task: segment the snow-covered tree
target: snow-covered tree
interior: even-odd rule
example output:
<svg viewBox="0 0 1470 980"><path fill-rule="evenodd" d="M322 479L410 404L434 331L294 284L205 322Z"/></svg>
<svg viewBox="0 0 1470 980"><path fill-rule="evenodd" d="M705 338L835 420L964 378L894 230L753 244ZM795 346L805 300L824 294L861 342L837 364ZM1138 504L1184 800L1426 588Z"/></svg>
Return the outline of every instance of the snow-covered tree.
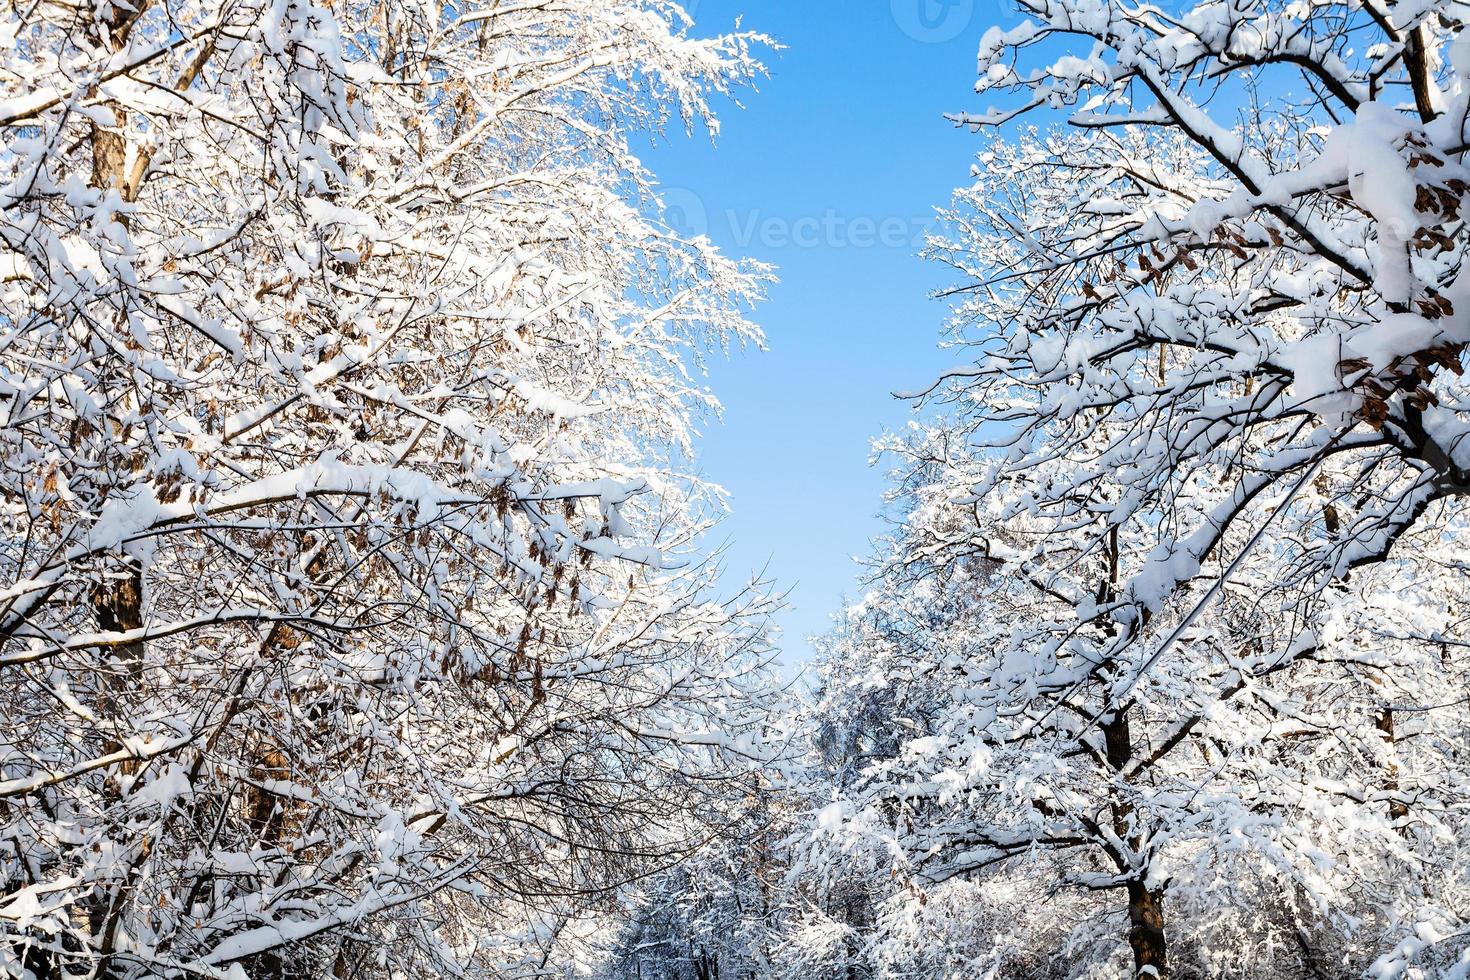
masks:
<svg viewBox="0 0 1470 980"><path fill-rule="evenodd" d="M1107 687L1087 684L1097 643L1084 628L1062 641L1072 604L1059 597L1107 568L1084 560L1068 573L1038 573L1024 522L1004 529L947 500L954 485L940 481L907 519L866 600L849 611L823 675L845 680L822 704L836 722L881 710L897 744L877 753L848 742L849 768L836 787L840 800L811 820L815 868L870 864L869 889L878 912L867 931L866 956L875 975L1110 977L1132 965L1141 974L1276 976L1359 975L1419 922L1464 922L1462 853L1470 796L1460 760L1467 672L1446 650L1458 641L1463 585L1431 556L1445 552L1421 536L1416 553L1355 577L1318 607L1293 656L1282 656L1273 639L1284 625L1258 575L1228 596L1115 706ZM1168 620L1153 625L1144 647L1172 631ZM873 708L856 712L849 705L858 691Z"/></svg>
<svg viewBox="0 0 1470 980"><path fill-rule="evenodd" d="M1463 702L1461 667L1436 651L1458 624L1455 556L1467 483L1467 389L1460 379L1470 305L1463 258L1470 50L1455 4L1310 4L1203 2L1172 10L1114 2L1021 0L1024 22L981 42L979 88L992 107L956 120L976 128L1004 126L1040 110L1061 115L1056 132L1019 131L989 145L932 253L960 273L954 338L972 354L929 393L946 414L914 443L911 488L974 520L908 528L892 568L937 581L930 593L978 587L973 606L945 619L942 644L924 620L938 599L904 580L886 590L925 685L954 686L946 702L872 779L888 796L867 818L912 838L899 848L945 875L970 875L1046 851L1060 879L1090 890L1125 891L1134 970L1164 974L1168 907L1213 930L1233 928L1221 895L1270 883L1246 908L1289 881L1279 912L1308 895L1323 926L1343 932L1330 916L1409 909L1410 892L1372 894L1378 881L1434 893L1393 839L1427 862L1457 831L1462 782L1431 775L1457 768L1434 707ZM1367 868L1332 881L1310 856L1327 841ZM1413 627L1382 635L1383 605L1411 585L1421 593L1399 611ZM1429 753L1407 765L1406 724ZM1344 956L1365 957L1382 944L1371 938ZM1335 800L1370 817L1334 818ZM894 809L916 799L924 808L909 818ZM1186 857L1209 873L1185 875Z"/></svg>
<svg viewBox="0 0 1470 980"><path fill-rule="evenodd" d="M959 201L956 234L935 250L963 272L961 321L978 349L975 364L950 376L942 390L965 406L971 434L996 448L995 465L976 492L1006 485L1010 497L1065 524L1092 483L1115 472L1123 485L1094 538L1131 525L1156 542L1150 560L1084 615L1113 625L1117 650L1135 642L1162 601L1197 576L1216 577L1232 556L1218 552L1233 527L1291 521L1271 511L1309 490L1330 460L1346 476L1321 490L1334 502L1335 528L1296 555L1303 587L1311 592L1382 556L1437 503L1466 493L1466 389L1460 378L1470 296L1463 275L1466 118L1470 100L1470 41L1460 41L1460 8L1453 4L1308 4L1204 2L1173 12L1121 3L1021 0L1025 22L1009 31L992 29L981 44L979 89L995 102L987 111L957 118L978 128L1003 124L1036 109L1058 109L1077 135L1033 138L983 156L976 186ZM1072 466L1030 480L1044 461L1066 458Z"/></svg>
<svg viewBox="0 0 1470 980"><path fill-rule="evenodd" d="M628 893L624 925L596 975L611 980L761 980L772 977L786 898L786 868L778 845L789 818L778 792L764 780L751 780L746 797L733 802L738 814L725 821L726 832L683 862Z"/></svg>
<svg viewBox="0 0 1470 980"><path fill-rule="evenodd" d="M556 943L618 887L706 838L701 816L758 754L764 596L712 599L713 567L696 550L721 501L684 469L693 418L715 406L696 378L701 352L759 337L744 317L765 276L669 229L628 140L671 123L714 127L709 99L756 76L758 35L693 36L682 7L667 0L550 0L412 4L320 0L151 0L87 4L42 0L0 10L0 711L7 720L0 738L0 963L20 977L511 975L556 968Z"/></svg>

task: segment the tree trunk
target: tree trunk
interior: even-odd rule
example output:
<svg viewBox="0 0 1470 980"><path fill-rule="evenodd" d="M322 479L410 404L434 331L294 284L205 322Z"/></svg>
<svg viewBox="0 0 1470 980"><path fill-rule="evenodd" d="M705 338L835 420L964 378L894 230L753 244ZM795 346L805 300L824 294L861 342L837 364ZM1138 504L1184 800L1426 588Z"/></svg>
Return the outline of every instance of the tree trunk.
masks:
<svg viewBox="0 0 1470 980"><path fill-rule="evenodd" d="M145 649L142 640L116 646L108 656L108 668L102 677L99 692L100 717L112 726L115 731L104 738L104 751L111 752L124 747L118 733L125 727L126 701L142 682ZM121 576L100 581L93 590L94 611L98 628L104 632L122 632L138 630L143 627L143 584L141 567L135 559L124 558ZM130 775L138 770L137 762L129 760L119 764L118 773ZM120 796L120 786L109 786L109 792Z"/></svg>
<svg viewBox="0 0 1470 980"><path fill-rule="evenodd" d="M104 751L115 751L123 746L121 734L126 728L127 701L136 694L144 674L145 644L139 640L113 648L98 688L99 716L112 730L103 736ZM143 628L143 577L140 562L124 554L94 586L91 598L98 628L104 632L125 632ZM126 111L114 103L107 104L115 119L112 128L91 124L92 186L99 189L115 189L124 202L136 201L138 188L130 183L127 160ZM96 891L87 912L96 945L98 978L120 977L122 970L113 961L120 923L130 902L138 866L135 861L122 881L113 888ZM124 48L128 34L147 6L146 0L135 7L114 6L106 24L108 36L95 38L116 52ZM139 763L131 760L122 762L103 790L116 801L123 795L123 777L139 772ZM126 226L126 214L117 218Z"/></svg>
<svg viewBox="0 0 1470 980"><path fill-rule="evenodd" d="M114 581L99 583L94 594L96 619L99 628L106 632L122 632L142 629L143 624L142 605L143 587L141 567L135 560L126 559L122 576ZM114 666L105 683L108 715L114 718L120 706L116 702L117 696L134 688L142 677L144 645L140 640L118 646L110 656Z"/></svg>
<svg viewBox="0 0 1470 980"><path fill-rule="evenodd" d="M1134 878L1127 883L1129 929L1128 938L1134 961L1134 977L1167 980L1168 976L1164 910L1164 894L1162 889L1149 889L1146 884L1147 867L1138 867L1133 870ZM1104 736L1107 763L1115 772L1123 772L1134 756L1128 710L1121 707L1112 718L1099 726ZM1125 800L1115 800L1111 807L1114 831L1135 854L1142 854L1142 835L1134 824L1132 806Z"/></svg>
<svg viewBox="0 0 1470 980"><path fill-rule="evenodd" d="M1129 940L1134 962L1134 976L1138 978L1152 977L1158 980L1168 980L1167 952L1164 928L1164 898L1162 890L1150 890L1140 880L1128 883L1129 915Z"/></svg>
<svg viewBox="0 0 1470 980"><path fill-rule="evenodd" d="M1396 734L1394 717L1392 709L1385 706L1375 715L1374 724L1386 745L1388 757L1384 787L1386 791L1396 794L1400 791L1399 768L1396 758ZM1409 806L1401 800L1390 800L1388 814L1397 827L1400 834L1406 834L1408 829L1406 823L1409 813Z"/></svg>

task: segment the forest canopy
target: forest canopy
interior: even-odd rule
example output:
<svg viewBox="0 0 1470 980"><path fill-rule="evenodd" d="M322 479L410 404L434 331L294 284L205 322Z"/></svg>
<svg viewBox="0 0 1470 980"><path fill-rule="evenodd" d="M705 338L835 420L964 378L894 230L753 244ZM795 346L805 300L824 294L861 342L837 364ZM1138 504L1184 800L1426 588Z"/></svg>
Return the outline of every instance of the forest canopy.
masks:
<svg viewBox="0 0 1470 980"><path fill-rule="evenodd" d="M804 679L782 676L779 586L726 573L714 537L727 497L699 466L700 427L721 408L702 376L706 359L763 342L757 310L774 272L676 221L639 142L720 127L714 112L762 79L778 41L743 28L709 33L675 0L278 0L11 0L0 21L0 970L19 980L565 978L704 980L1470 977L1470 670L1466 656L1470 302L1464 210L1470 203L1470 34L1455 0L1212 0L1160 7L1120 0L1023 0L979 41L975 108L952 115L978 152L924 251L948 280L945 342L960 364L912 395L913 423L877 441L891 477L884 534Z"/></svg>

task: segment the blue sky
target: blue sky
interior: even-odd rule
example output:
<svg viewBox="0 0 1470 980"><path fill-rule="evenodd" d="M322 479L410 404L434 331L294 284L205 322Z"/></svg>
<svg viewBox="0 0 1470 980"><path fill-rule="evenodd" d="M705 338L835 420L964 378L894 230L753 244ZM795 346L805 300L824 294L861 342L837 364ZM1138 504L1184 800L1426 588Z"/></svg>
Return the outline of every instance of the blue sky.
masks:
<svg viewBox="0 0 1470 980"><path fill-rule="evenodd" d="M805 638L826 630L844 595L858 596L855 562L881 528L883 472L868 465L871 438L908 421L910 408L892 393L921 387L957 357L936 349L946 308L928 295L948 278L916 256L924 226L967 176L982 138L946 123L943 113L974 108L975 53L984 30L1014 13L985 0L696 0L693 11L701 34L727 30L743 15L743 27L772 35L787 48L769 57L770 77L741 97L745 107L724 106L720 140L672 138L644 154L688 226L704 231L727 251L775 264L781 279L755 317L767 332L769 351L749 352L711 366L711 386L727 407L724 422L707 426L700 459L703 475L730 490L734 513L723 529L731 544L727 564L733 577L764 567L779 586L790 588L790 607L781 619L786 660L796 663L811 655Z"/></svg>

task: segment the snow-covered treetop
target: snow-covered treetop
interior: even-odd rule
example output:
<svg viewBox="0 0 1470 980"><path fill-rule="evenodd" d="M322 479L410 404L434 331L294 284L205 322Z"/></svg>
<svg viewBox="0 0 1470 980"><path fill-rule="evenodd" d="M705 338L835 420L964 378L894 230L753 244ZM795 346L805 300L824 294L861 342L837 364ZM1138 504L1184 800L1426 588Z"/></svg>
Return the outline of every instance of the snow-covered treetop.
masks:
<svg viewBox="0 0 1470 980"><path fill-rule="evenodd" d="M1248 528L1294 554L1293 582L1310 592L1385 553L1432 506L1470 491L1469 393L1460 378L1470 313L1462 205L1470 180L1464 163L1470 51L1453 4L1203 3L1177 10L1132 3L1022 2L1028 20L1010 30L991 29L981 44L979 89L995 107L956 119L976 128L1001 125L1042 107L1060 112L1070 132L1026 131L989 149L951 215L957 234L931 250L970 280L957 290L959 336L977 347L976 362L951 373L937 390L962 406L972 442L995 450L967 481L975 499L1000 486L1011 511L1048 515L1058 529L1092 524L1093 555L1113 528L1132 527L1152 541L1150 558L1109 601L1077 603L1082 617L1116 624L1114 646L1129 645L1168 598L1200 576L1217 581L1252 539L1247 534L1225 549L1232 528ZM1327 535L1300 535L1301 523L1321 520L1320 494L1333 503L1335 528Z"/></svg>

